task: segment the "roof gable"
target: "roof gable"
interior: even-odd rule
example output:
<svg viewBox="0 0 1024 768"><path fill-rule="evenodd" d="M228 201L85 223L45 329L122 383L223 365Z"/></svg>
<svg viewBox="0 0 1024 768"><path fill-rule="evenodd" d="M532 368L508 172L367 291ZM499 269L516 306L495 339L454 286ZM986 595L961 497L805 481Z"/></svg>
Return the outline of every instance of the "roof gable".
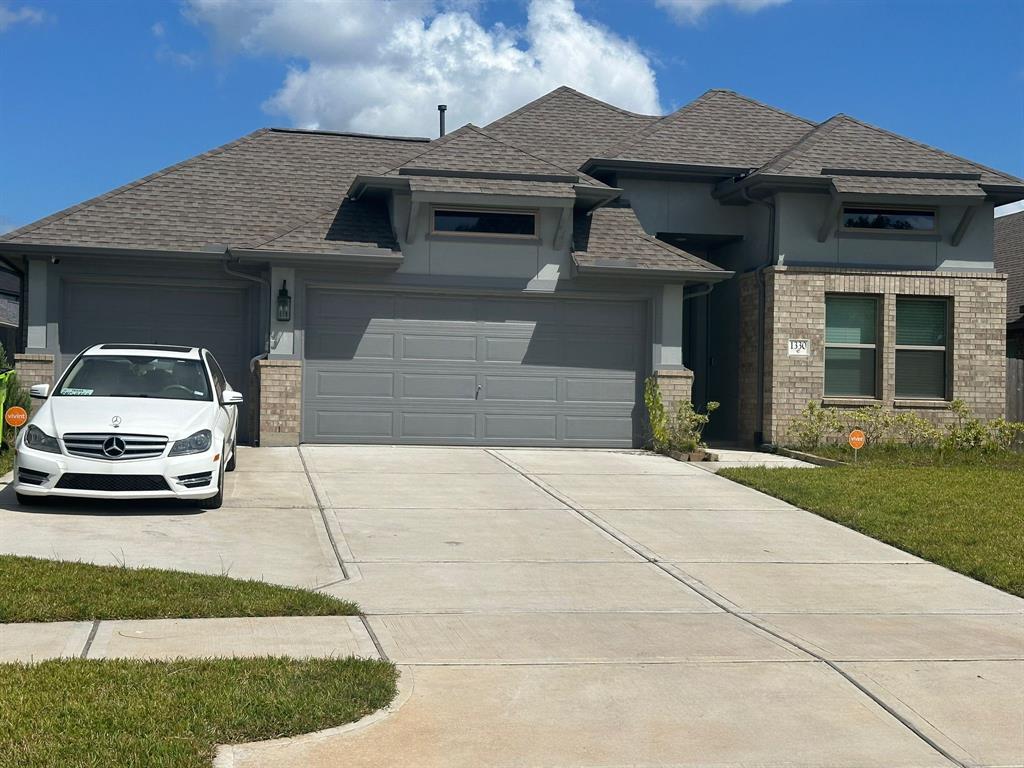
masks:
<svg viewBox="0 0 1024 768"><path fill-rule="evenodd" d="M747 168L756 168L807 133L814 126L811 122L727 90L709 91L670 115L664 117L598 156L607 159Z"/></svg>
<svg viewBox="0 0 1024 768"><path fill-rule="evenodd" d="M569 168L578 168L587 160L600 154L606 148L620 142L647 126L659 120L659 116L643 115L627 111L601 101L566 86L562 86L486 126L484 130L489 134L512 144L526 149L559 165Z"/></svg>

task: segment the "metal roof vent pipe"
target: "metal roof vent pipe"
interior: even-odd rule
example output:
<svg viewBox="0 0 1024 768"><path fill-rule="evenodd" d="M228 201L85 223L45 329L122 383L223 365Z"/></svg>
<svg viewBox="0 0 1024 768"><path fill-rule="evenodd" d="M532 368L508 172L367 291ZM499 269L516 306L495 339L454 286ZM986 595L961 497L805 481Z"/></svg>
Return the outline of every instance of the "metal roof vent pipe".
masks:
<svg viewBox="0 0 1024 768"><path fill-rule="evenodd" d="M437 107L439 114L439 137L444 137L446 133L445 122L445 114L447 109L447 105L443 104L439 104Z"/></svg>

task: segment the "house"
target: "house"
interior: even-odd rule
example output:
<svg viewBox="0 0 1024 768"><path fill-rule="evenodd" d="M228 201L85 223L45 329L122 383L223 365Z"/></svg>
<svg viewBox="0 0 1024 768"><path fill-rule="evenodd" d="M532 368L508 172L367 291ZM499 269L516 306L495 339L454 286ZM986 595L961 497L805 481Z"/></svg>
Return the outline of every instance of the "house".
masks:
<svg viewBox="0 0 1024 768"><path fill-rule="evenodd" d="M8 357L8 362L13 364L13 356L19 344L20 338L20 278L18 274L0 262L0 343Z"/></svg>
<svg viewBox="0 0 1024 768"><path fill-rule="evenodd" d="M1024 359L1024 210L1015 213L996 218L994 226L994 262L996 270L1008 274L1007 303L1007 357Z"/></svg>
<svg viewBox="0 0 1024 768"><path fill-rule="evenodd" d="M563 86L484 127L468 125L436 140L267 128L0 237L0 253L26 272L26 344L17 361L25 380L50 383L82 348L99 341L199 344L211 348L250 404L248 438L265 445L360 442L531 445L636 446L643 437L642 381L654 375L667 400L721 401L708 436L749 444L784 441L790 421L812 400L849 408L875 403L942 419L949 399L962 398L983 417L1003 414L1006 277L993 269L993 206L1024 198L1024 181L841 115L818 124L726 90L712 90L668 116L634 115Z"/></svg>

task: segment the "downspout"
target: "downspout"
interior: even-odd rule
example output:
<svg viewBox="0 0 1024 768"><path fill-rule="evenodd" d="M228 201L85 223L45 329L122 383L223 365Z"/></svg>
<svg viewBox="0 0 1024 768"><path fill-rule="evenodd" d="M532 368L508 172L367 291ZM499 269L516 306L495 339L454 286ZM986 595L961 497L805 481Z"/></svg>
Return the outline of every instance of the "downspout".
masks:
<svg viewBox="0 0 1024 768"><path fill-rule="evenodd" d="M766 289L764 279L764 271L775 264L776 242L776 221L777 213L774 198L768 201L751 197L747 188L742 188L741 193L745 201L766 206L770 210L769 223L768 252L764 263L757 267L754 272L758 290L758 303L757 360L757 419L754 441L756 447L764 444L764 429L765 402L764 398L766 345L765 340L766 318Z"/></svg>

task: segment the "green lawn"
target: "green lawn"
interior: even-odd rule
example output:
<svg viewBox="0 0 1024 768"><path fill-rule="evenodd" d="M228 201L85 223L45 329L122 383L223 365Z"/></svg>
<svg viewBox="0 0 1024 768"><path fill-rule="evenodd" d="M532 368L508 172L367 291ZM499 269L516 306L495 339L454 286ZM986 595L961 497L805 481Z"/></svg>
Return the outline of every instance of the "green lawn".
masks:
<svg viewBox="0 0 1024 768"><path fill-rule="evenodd" d="M770 494L921 557L1020 596L1024 596L1024 458L1018 454L952 456L940 457L925 452L865 454L856 466L803 469L742 468L721 470L721 475Z"/></svg>
<svg viewBox="0 0 1024 768"><path fill-rule="evenodd" d="M148 568L138 569L0 555L0 623L84 620L319 615L357 615L358 609L354 604L310 591L224 577Z"/></svg>
<svg viewBox="0 0 1024 768"><path fill-rule="evenodd" d="M217 744L244 742L306 733L354 721L387 705L396 693L397 671L393 665L380 661L355 659L305 660L264 658L158 662L132 661L50 661L32 665L0 664L0 766L30 766L34 768L75 768L117 766L145 766L149 768L209 768Z"/></svg>

